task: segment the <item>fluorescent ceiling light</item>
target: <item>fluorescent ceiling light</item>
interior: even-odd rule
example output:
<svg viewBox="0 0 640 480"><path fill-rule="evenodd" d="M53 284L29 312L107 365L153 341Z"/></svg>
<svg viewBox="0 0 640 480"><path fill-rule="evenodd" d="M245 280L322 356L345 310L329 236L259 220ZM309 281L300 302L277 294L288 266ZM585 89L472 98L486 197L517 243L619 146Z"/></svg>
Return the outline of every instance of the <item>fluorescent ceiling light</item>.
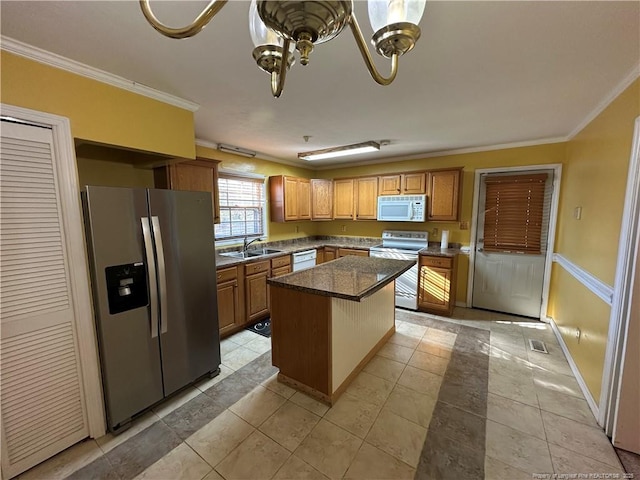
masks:
<svg viewBox="0 0 640 480"><path fill-rule="evenodd" d="M330 148L321 150L299 153L298 158L310 161L313 160L319 160L339 157L371 152L379 151L380 147L379 143L372 141L365 142L356 144Z"/></svg>
<svg viewBox="0 0 640 480"><path fill-rule="evenodd" d="M217 149L223 152L235 154L252 158L256 156L256 152L239 147L233 146L232 145L218 144Z"/></svg>

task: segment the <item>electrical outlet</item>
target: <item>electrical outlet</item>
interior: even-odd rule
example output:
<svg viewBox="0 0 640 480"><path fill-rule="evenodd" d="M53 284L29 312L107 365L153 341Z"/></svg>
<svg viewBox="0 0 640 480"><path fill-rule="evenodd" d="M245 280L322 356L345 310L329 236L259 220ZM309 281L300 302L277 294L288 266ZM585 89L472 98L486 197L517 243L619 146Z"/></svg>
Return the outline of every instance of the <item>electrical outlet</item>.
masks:
<svg viewBox="0 0 640 480"><path fill-rule="evenodd" d="M436 236L438 235L439 229L436 227L434 227L431 232L431 235L435 237Z"/></svg>
<svg viewBox="0 0 640 480"><path fill-rule="evenodd" d="M576 220L580 220L581 218L582 211L582 207L579 206L574 208L574 213L573 215Z"/></svg>
<svg viewBox="0 0 640 480"><path fill-rule="evenodd" d="M299 226L296 225L295 228L295 233L299 233Z"/></svg>
<svg viewBox="0 0 640 480"><path fill-rule="evenodd" d="M347 230L347 229L346 225L341 225L341 230L342 232L346 232Z"/></svg>
<svg viewBox="0 0 640 480"><path fill-rule="evenodd" d="M578 344L579 343L581 336L581 332L580 328L576 328L575 334L575 338L578 340Z"/></svg>
<svg viewBox="0 0 640 480"><path fill-rule="evenodd" d="M461 221L459 225L460 230L468 230L469 228L469 222L467 221Z"/></svg>

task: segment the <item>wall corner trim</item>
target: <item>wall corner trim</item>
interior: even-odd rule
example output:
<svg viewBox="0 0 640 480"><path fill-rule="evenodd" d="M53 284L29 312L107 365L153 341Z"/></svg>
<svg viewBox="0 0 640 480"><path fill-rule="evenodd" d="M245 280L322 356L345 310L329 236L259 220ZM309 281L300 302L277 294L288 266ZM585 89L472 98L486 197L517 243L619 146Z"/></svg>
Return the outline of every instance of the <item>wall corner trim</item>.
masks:
<svg viewBox="0 0 640 480"><path fill-rule="evenodd" d="M573 359L567 346L553 318L547 316L545 320L548 324L549 323L568 362L571 369L589 406L597 422L601 426L599 414L599 407L588 388L576 364Z"/></svg>
<svg viewBox="0 0 640 480"><path fill-rule="evenodd" d="M0 36L1 49L13 54L47 65L119 88L137 94L193 112L197 111L201 105L155 89L145 85L64 57L5 36Z"/></svg>
<svg viewBox="0 0 640 480"><path fill-rule="evenodd" d="M553 261L560 265L576 279L611 307L613 300L614 289L587 271L583 269L558 253L553 253Z"/></svg>

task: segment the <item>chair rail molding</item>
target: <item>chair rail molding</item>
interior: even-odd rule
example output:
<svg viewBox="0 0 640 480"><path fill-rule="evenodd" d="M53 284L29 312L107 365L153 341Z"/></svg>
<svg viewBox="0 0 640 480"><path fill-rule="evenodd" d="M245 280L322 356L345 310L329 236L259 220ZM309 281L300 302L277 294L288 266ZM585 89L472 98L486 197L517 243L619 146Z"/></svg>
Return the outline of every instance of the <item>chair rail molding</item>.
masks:
<svg viewBox="0 0 640 480"><path fill-rule="evenodd" d="M614 292L613 288L599 279L589 272L585 270L565 257L558 253L553 253L553 261L561 266L576 279L611 307Z"/></svg>

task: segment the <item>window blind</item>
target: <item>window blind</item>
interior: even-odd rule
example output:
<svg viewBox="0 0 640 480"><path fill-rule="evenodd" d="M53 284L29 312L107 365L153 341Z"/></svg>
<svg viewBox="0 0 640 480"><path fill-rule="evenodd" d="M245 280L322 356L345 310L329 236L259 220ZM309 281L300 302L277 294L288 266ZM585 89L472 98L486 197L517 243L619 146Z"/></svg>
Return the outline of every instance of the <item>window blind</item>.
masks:
<svg viewBox="0 0 640 480"><path fill-rule="evenodd" d="M484 250L490 252L521 253L537 254L542 253L543 243L543 227L544 221L548 216L547 209L548 197L545 193L548 176L547 172L512 176L490 176L485 179L486 191L484 229Z"/></svg>
<svg viewBox="0 0 640 480"><path fill-rule="evenodd" d="M219 174L218 189L220 209L220 223L215 225L215 240L222 240L240 238L247 236L264 236L264 213L265 209L264 186L264 180L231 175Z"/></svg>

